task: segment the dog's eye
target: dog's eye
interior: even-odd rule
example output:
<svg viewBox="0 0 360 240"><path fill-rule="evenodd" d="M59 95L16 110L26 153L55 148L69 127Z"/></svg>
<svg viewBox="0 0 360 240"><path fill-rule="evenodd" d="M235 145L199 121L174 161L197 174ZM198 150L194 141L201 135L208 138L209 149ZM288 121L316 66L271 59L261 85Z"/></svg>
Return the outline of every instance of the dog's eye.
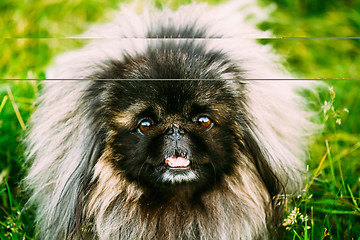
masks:
<svg viewBox="0 0 360 240"><path fill-rule="evenodd" d="M150 120L146 119L142 120L139 123L138 128L141 134L142 132L142 134L148 131L151 127L152 126L152 122Z"/></svg>
<svg viewBox="0 0 360 240"><path fill-rule="evenodd" d="M209 117L205 116L201 116L197 119L197 123L202 127L206 129L210 129L213 125L213 123L211 119Z"/></svg>

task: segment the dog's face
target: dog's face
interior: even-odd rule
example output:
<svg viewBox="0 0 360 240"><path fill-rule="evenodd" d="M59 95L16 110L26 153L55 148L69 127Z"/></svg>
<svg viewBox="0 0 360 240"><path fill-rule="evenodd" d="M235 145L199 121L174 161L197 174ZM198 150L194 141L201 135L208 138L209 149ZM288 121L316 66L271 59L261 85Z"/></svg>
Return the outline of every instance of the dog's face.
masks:
<svg viewBox="0 0 360 240"><path fill-rule="evenodd" d="M231 172L231 167L236 161L236 152L239 135L239 100L229 86L230 82L222 81L200 80L194 81L190 80L168 81L161 80L155 81L121 80L119 81L101 81L96 84L106 85L106 103L111 121L108 128L111 136L108 144L114 156L112 162L114 167L125 172L130 181L137 181L144 186L157 187L172 187L187 184L194 186L211 185L225 174Z"/></svg>

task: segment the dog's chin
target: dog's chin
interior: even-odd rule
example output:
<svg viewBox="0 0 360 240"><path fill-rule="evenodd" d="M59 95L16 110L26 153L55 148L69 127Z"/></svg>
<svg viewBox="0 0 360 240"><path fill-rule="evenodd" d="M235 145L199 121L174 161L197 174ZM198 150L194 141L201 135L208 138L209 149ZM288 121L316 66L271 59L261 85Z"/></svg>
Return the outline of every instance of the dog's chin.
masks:
<svg viewBox="0 0 360 240"><path fill-rule="evenodd" d="M190 184L195 182L199 180L200 176L198 171L191 169L174 169L168 168L170 169L165 169L165 171L159 176L161 176L160 181L165 184L172 184L170 185L179 184Z"/></svg>

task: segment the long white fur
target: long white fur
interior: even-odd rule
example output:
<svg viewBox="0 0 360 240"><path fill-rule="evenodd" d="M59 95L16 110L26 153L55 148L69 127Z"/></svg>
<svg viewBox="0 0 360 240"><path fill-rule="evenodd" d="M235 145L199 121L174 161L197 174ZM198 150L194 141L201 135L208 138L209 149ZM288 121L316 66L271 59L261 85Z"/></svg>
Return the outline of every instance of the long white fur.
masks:
<svg viewBox="0 0 360 240"><path fill-rule="evenodd" d="M125 53L130 55L141 54L150 45L162 40L150 39L145 38L148 30L165 21L171 21L180 25L196 22L197 27L206 27L208 36L220 34L225 38L219 39L200 39L196 41L206 41L207 50L220 50L227 53L233 61L238 63L240 68L246 70L244 77L248 79L292 79L291 75L285 72L278 63L279 59L269 47L257 44L253 38L260 37L270 37L269 33L260 32L244 21L248 9L259 11L253 1L236 1L221 7L209 7L205 4L193 4L182 7L175 13L169 10L161 11L147 7L140 16L132 7L123 7L113 22L95 27L80 37L96 39L80 50L69 52L59 56L47 73L48 79L81 79L98 70L100 64L109 59L122 60ZM87 118L90 113L86 112L79 105L83 94L90 84L90 81L50 81L46 82L39 106L32 118L32 126L28 141L28 158L34 160L26 181L33 193L31 201L37 204L37 219L44 238L63 239L67 233L65 228L70 222L69 217L74 210L78 185L82 183L74 177L80 175L79 170L86 156L92 134L89 130ZM288 192L298 191L303 181L305 166L306 152L304 139L314 128L307 119L307 113L302 109L303 99L294 92L301 86L309 87L310 83L290 81L274 81L252 80L246 82L248 105L248 110L256 127L253 134L260 144L263 152L268 158L270 166L285 186ZM259 207L263 201L262 188L254 189L252 174L238 174L243 185L240 189L232 179L228 181L234 195L249 200L243 204L253 210L247 221L234 215L229 221L236 222L231 226L221 226L215 236L220 239L251 239L266 227L264 210ZM133 237L146 231L142 225L130 232L116 233L120 220L131 222L131 216L104 215L106 204L110 203L115 196L103 196L103 202L92 203L93 211L104 216L96 219L96 229L99 239L111 239L119 237ZM102 172L95 167L94 175L102 176L109 189L112 185L114 190L122 191L115 183L111 183L111 173ZM214 196L209 200L221 201L221 196ZM228 84L236 90L237 86L230 79ZM218 212L227 210L221 208L225 204L213 209ZM63 189L70 190L70 194L62 195ZM203 239L210 239L214 236L202 235ZM77 141L67 141L67 138L77 139ZM222 78L233 78L230 74ZM136 210L132 209L133 213L137 216ZM134 196L141 194L137 192Z"/></svg>

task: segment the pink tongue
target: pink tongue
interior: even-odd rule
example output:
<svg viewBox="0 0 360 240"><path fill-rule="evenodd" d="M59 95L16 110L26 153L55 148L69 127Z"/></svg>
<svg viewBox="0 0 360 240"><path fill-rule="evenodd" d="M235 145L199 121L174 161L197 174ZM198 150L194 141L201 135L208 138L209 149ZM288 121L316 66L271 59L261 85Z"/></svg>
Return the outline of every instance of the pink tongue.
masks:
<svg viewBox="0 0 360 240"><path fill-rule="evenodd" d="M171 167L184 167L188 166L190 162L186 158L182 157L170 157L165 160L166 165L167 164Z"/></svg>

